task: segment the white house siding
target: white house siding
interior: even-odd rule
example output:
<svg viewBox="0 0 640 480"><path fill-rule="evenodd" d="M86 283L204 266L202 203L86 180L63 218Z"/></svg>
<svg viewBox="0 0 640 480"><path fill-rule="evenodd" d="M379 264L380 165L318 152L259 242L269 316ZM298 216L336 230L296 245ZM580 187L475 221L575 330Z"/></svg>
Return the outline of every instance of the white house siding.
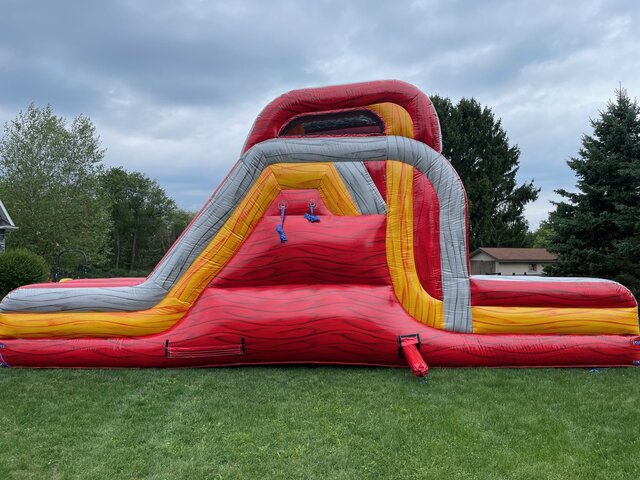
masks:
<svg viewBox="0 0 640 480"><path fill-rule="evenodd" d="M530 263L520 262L499 262L489 255L483 252L480 252L471 258L472 274L489 274L512 275L542 275L544 267L551 264L553 262L532 262L536 263L537 267L535 271L530 269ZM493 270L493 264L484 262L495 262L495 273Z"/></svg>
<svg viewBox="0 0 640 480"><path fill-rule="evenodd" d="M499 263L498 261L497 268L497 273L504 275L542 275L544 266L551 264L549 263L536 263L537 268L534 272L530 268L530 263L515 263L517 262Z"/></svg>

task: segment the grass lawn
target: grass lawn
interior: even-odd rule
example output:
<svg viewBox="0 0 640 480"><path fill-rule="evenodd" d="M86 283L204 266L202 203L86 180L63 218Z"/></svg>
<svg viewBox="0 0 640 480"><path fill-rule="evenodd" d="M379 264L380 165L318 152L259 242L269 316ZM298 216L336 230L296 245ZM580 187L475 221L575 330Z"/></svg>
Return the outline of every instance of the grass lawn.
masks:
<svg viewBox="0 0 640 480"><path fill-rule="evenodd" d="M242 479L274 478L365 479L399 478L494 479L640 479L640 369L604 369L594 372L582 369L545 370L432 369L430 385L419 384L407 370L362 368L259 367L199 370L0 370L0 478L56 479L61 478L106 479L140 478L167 479L233 478Z"/></svg>

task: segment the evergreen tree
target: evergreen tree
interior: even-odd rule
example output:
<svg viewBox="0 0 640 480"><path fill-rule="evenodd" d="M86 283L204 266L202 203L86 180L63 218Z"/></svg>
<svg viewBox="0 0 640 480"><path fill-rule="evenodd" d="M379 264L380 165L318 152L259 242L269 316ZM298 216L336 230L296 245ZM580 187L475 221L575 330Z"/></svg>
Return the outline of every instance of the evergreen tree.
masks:
<svg viewBox="0 0 640 480"><path fill-rule="evenodd" d="M447 98L435 96L431 98L439 116L443 139L443 155L450 160L462 179L467 193L469 214L469 241L471 252L479 247L523 247L528 245L528 224L523 214L525 205L537 199L540 190L534 186L532 181L518 186L516 176L518 171L520 150L517 146L510 146L507 135L502 127L500 119L496 120L491 110L481 106L475 99L462 99L456 106Z"/></svg>
<svg viewBox="0 0 640 480"><path fill-rule="evenodd" d="M631 101L625 89L616 90L616 98L596 120L591 120L593 135L583 137L579 157L570 159L567 163L577 176L577 193L557 190L568 201L557 203L549 218L551 229L550 250L559 254L559 261L545 271L550 274L604 277L621 282L632 290L636 296L640 293L640 108L636 100Z"/></svg>

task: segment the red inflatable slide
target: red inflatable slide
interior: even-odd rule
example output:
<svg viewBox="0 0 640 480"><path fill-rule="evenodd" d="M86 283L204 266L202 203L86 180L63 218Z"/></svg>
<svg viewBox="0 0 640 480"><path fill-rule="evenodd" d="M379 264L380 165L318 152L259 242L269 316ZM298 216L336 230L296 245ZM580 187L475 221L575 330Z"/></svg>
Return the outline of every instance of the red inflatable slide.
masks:
<svg viewBox="0 0 640 480"><path fill-rule="evenodd" d="M0 364L13 367L203 367L254 364L328 364L410 366L417 376L426 376L429 366L628 366L640 364L640 344L637 301L624 286L607 280L580 278L470 276L467 236L467 206L464 188L451 163L441 155L442 143L437 115L430 100L414 86L398 81L381 81L293 91L278 98L262 111L248 136L241 158L169 252L147 278L87 280L27 286L13 291L0 302Z"/></svg>

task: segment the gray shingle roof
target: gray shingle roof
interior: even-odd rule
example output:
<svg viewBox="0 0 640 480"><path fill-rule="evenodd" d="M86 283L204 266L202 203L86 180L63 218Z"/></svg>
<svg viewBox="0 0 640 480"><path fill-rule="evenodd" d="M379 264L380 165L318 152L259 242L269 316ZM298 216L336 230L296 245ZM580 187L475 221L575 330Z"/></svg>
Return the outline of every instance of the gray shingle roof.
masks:
<svg viewBox="0 0 640 480"><path fill-rule="evenodd" d="M506 248L484 247L480 247L470 255L472 258L479 253L483 252L499 261L514 262L552 262L556 260L557 256L549 252L543 248Z"/></svg>

